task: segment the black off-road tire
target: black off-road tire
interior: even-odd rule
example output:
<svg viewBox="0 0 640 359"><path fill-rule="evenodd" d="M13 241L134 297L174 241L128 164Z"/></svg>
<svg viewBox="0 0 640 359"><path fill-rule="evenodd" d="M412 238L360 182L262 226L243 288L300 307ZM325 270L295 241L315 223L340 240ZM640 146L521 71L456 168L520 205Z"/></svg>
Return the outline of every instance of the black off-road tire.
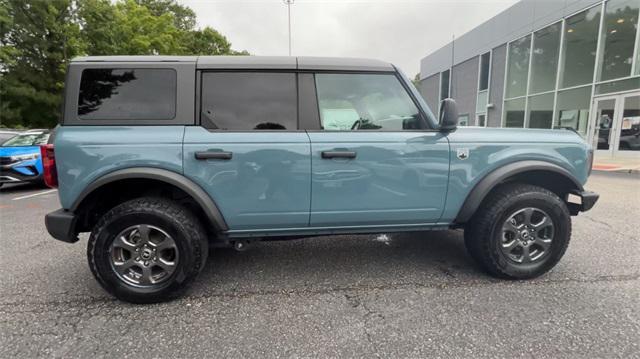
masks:
<svg viewBox="0 0 640 359"><path fill-rule="evenodd" d="M541 187L527 184L511 183L496 189L483 203L465 227L464 236L466 248L473 259L486 271L495 277L509 279L528 279L537 277L545 273L555 266L564 254L569 244L571 233L571 218L566 203L554 193ZM515 262L501 251L502 239L502 226L512 213L526 207L534 207L542 210L551 217L553 224L553 239L547 252L537 261L525 264Z"/></svg>
<svg viewBox="0 0 640 359"><path fill-rule="evenodd" d="M106 213L95 226L89 238L87 250L88 261L91 270L96 279L105 290L120 300L135 303L152 303L165 301L173 299L181 295L195 279L205 265L208 253L208 240L202 225L196 216L186 208L178 203L167 199L151 197L145 197L131 200L118 205ZM149 287L141 287L133 285L120 278L112 268L110 256L110 248L117 235L130 226L141 224L151 225L161 229L172 236L178 251L178 260L175 270L170 277L157 285Z"/></svg>

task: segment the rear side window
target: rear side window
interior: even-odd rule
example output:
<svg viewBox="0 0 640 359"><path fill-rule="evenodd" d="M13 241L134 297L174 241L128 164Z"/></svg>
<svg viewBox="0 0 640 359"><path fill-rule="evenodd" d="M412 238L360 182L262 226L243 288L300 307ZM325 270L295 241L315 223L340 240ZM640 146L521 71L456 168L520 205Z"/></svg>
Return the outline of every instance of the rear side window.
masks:
<svg viewBox="0 0 640 359"><path fill-rule="evenodd" d="M174 118L176 113L176 72L172 69L142 69L120 68L116 69L102 68L86 69L82 72L78 102L78 117L83 120L170 120Z"/></svg>
<svg viewBox="0 0 640 359"><path fill-rule="evenodd" d="M206 128L224 130L297 130L297 98L296 73L256 72L209 72L202 74L201 124Z"/></svg>

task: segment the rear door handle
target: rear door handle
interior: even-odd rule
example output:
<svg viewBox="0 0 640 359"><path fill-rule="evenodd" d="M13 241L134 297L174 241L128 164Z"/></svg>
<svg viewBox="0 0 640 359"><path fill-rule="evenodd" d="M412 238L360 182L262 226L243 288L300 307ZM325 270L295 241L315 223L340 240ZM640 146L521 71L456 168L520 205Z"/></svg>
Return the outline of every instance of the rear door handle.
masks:
<svg viewBox="0 0 640 359"><path fill-rule="evenodd" d="M232 152L222 151L198 151L200 152L195 152L195 158L198 160L219 159L220 160L228 160L232 159Z"/></svg>
<svg viewBox="0 0 640 359"><path fill-rule="evenodd" d="M320 156L324 159L339 158L351 158L349 159L356 158L357 153L354 151L322 151Z"/></svg>

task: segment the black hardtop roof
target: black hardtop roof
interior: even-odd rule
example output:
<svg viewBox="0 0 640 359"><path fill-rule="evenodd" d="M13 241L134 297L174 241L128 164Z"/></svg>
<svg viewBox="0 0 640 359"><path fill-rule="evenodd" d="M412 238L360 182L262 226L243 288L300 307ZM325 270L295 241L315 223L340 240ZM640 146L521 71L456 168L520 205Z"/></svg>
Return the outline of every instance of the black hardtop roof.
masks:
<svg viewBox="0 0 640 359"><path fill-rule="evenodd" d="M395 71L394 66L390 63L372 59L358 58L322 57L258 56L89 56L73 58L72 63L91 62L144 63L178 62L195 63L198 69L282 69L355 71Z"/></svg>

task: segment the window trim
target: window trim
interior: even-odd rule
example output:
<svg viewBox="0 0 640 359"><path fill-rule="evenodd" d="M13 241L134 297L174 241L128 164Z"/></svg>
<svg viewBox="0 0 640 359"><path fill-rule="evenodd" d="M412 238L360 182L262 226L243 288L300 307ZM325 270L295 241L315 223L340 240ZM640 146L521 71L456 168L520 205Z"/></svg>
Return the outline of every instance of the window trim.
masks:
<svg viewBox="0 0 640 359"><path fill-rule="evenodd" d="M150 61L146 62L129 61L117 62L113 61L105 62L80 61L70 63L67 69L67 74L64 91L65 97L63 104L64 108L60 123L65 126L172 126L191 125L195 124L194 109L195 79L193 75L195 71L195 62L158 62ZM102 119L90 120L78 118L78 102L80 90L81 75L84 69L173 69L176 73L176 96L175 117L170 120L151 120L129 119L106 120Z"/></svg>
<svg viewBox="0 0 640 359"><path fill-rule="evenodd" d="M305 130L315 132L351 133L360 132L358 133L403 132L439 132L439 129L435 128L431 128L426 114L411 91L409 90L408 86L397 71L312 71L314 75L313 78L315 97L315 102L317 106L318 118L317 129L302 129ZM393 75L402 87L418 111L421 121L425 128L420 129L398 130L328 130L322 128L322 120L320 115L320 111L317 87L317 82L315 78L317 74L361 74L384 75Z"/></svg>
<svg viewBox="0 0 640 359"><path fill-rule="evenodd" d="M198 86L195 97L196 101L194 111L195 111L196 125L210 132L223 133L249 133L258 132L262 133L275 132L305 132L301 127L300 110L300 74L304 71L298 71L290 69L203 69L196 71L196 74ZM208 73L285 73L294 75L294 82L296 89L295 99L296 113L296 129L263 129L257 130L253 129L237 130L214 129L205 127L202 122L202 112L203 76Z"/></svg>
<svg viewBox="0 0 640 359"><path fill-rule="evenodd" d="M76 116L81 121L154 121L158 121L162 122L175 120L178 111L177 107L178 97L178 72L173 68L168 67L166 68L152 68L142 67L138 68L126 67L114 67L110 70L171 70L175 78L175 86L173 95L174 104L172 117L168 118L156 118L158 119L144 118L128 119L124 118L112 119L99 118L95 119L90 119L84 118L78 113L79 109L79 102L82 83L82 78L85 72L89 70L97 70L97 68L86 67L80 71L80 85L78 89L78 99L76 102Z"/></svg>

